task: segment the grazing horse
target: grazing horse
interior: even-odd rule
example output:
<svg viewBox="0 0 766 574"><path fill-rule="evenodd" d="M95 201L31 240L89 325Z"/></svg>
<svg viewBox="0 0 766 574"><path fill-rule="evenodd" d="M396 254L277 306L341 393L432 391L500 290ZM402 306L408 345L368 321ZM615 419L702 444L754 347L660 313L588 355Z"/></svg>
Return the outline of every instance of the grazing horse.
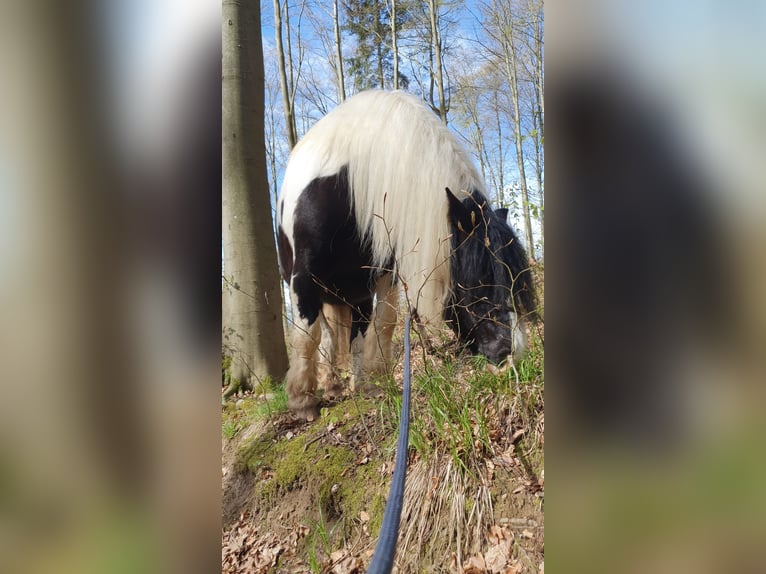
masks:
<svg viewBox="0 0 766 574"><path fill-rule="evenodd" d="M532 277L525 251L504 218L507 212L490 208L483 183L470 159L448 128L415 96L402 92L366 91L348 99L315 124L294 148L289 160L277 206L279 259L282 276L290 287L294 324L291 335L292 357L286 380L289 408L298 415L310 420L318 415L317 379L317 350L322 343L326 367L348 352L350 340L356 369L377 370L391 361L391 336L395 324L400 282L404 287L413 310L426 331L445 319L468 349L498 363L523 351L526 336L518 320L534 317L536 306ZM319 381L326 394L339 392L329 376Z"/></svg>

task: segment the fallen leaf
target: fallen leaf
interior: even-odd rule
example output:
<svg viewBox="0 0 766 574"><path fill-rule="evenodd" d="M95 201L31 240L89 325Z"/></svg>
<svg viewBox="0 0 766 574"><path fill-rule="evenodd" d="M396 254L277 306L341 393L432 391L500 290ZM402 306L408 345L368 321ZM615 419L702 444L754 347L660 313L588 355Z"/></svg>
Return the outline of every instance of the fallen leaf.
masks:
<svg viewBox="0 0 766 574"><path fill-rule="evenodd" d="M520 429L516 431L515 431L511 437L511 442L513 443L517 442L520 438L526 434L527 430L525 429Z"/></svg>
<svg viewBox="0 0 766 574"><path fill-rule="evenodd" d="M511 554L510 540L505 540L490 547L484 555L486 569L493 574L500 574L505 573Z"/></svg>
<svg viewBox="0 0 766 574"><path fill-rule="evenodd" d="M363 565L360 558L349 555L347 550L340 549L332 553L330 557L334 565L330 571L334 574L356 574L360 572Z"/></svg>
<svg viewBox="0 0 766 574"><path fill-rule="evenodd" d="M486 566L483 555L479 554L470 558L463 566L462 570L462 574L485 574L486 570Z"/></svg>

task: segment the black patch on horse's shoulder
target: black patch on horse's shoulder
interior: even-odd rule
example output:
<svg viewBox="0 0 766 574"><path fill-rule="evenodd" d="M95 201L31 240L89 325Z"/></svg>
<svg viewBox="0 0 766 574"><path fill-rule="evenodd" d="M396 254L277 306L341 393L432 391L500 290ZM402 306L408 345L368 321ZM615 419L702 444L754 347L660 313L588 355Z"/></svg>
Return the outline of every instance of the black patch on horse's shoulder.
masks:
<svg viewBox="0 0 766 574"><path fill-rule="evenodd" d="M292 271L292 285L298 299L298 309L301 315L311 323L317 316L322 303L345 303L350 305L355 316L362 323L368 319L371 311L375 280L382 272L372 268L372 255L369 243L363 239L354 213L348 181L348 171L345 166L337 174L312 180L303 191L298 199L295 210L293 234L294 264ZM364 333L365 325L358 328Z"/></svg>

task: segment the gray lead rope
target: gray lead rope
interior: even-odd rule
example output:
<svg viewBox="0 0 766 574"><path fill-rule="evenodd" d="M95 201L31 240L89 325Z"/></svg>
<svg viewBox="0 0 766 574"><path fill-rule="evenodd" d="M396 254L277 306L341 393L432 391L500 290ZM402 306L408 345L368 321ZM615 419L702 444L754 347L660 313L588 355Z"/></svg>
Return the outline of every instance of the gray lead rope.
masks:
<svg viewBox="0 0 766 574"><path fill-rule="evenodd" d="M410 412L410 314L405 317L404 334L404 372L403 391L395 467L379 537L373 557L366 574L389 574L392 569L396 550L401 512L402 508L406 474Z"/></svg>

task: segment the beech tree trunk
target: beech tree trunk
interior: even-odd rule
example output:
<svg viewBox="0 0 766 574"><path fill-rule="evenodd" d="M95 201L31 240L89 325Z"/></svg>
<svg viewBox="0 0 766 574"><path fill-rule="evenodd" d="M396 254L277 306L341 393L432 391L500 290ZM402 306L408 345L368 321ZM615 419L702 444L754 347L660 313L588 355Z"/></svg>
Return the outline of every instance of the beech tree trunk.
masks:
<svg viewBox="0 0 766 574"><path fill-rule="evenodd" d="M342 49L340 29L338 4L338 0L334 0L333 5L333 13L334 33L337 67L337 77L339 102L343 102L346 96L345 91L345 84L343 68L343 64Z"/></svg>
<svg viewBox="0 0 766 574"><path fill-rule="evenodd" d="M533 237L530 214L528 190L524 165L523 143L521 129L521 118L519 100L519 88L517 59L513 36L513 29L508 21L505 42L505 64L511 90L511 97L515 120L514 138L522 199L522 209L524 224L524 229L528 254L531 259L535 260Z"/></svg>
<svg viewBox="0 0 766 574"><path fill-rule="evenodd" d="M441 43L441 37L439 27L438 4L438 0L429 0L429 14L430 18L432 43L434 51L436 84L439 100L438 112L441 119L446 125L447 122L447 113L448 109L445 97Z"/></svg>
<svg viewBox="0 0 766 574"><path fill-rule="evenodd" d="M397 36L396 17L396 0L391 0L391 15L390 19L391 23L392 43L393 61L393 90L399 90L398 55Z"/></svg>
<svg viewBox="0 0 766 574"><path fill-rule="evenodd" d="M297 142L297 131L294 110L294 103L291 96L292 88L292 83L288 84L285 51L282 40L282 17L281 8L279 0L273 0L275 28L275 37L278 59L278 65L282 98L285 117L286 133L290 150L294 148Z"/></svg>
<svg viewBox="0 0 766 574"><path fill-rule="evenodd" d="M288 365L282 318L281 282L278 271L266 167L264 124L264 84L260 10L257 4L225 0L223 4L222 145L223 178L222 229L224 247L223 342L225 351L232 359L230 392L240 385L250 387L267 376L280 379L284 376Z"/></svg>

